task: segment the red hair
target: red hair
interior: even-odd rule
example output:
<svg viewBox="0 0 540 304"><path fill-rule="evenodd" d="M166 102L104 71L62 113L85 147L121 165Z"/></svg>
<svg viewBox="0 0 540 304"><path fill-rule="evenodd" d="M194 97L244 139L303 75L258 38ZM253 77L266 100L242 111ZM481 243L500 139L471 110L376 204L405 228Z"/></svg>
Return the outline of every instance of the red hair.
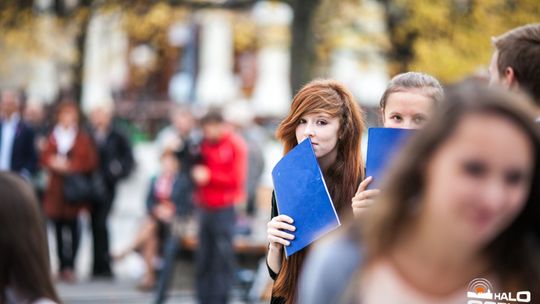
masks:
<svg viewBox="0 0 540 304"><path fill-rule="evenodd" d="M294 98L288 115L281 123L276 132L276 136L284 145L284 155L298 144L296 137L296 129L302 116L313 113L324 113L340 119L340 127L338 132L337 151L338 151L336 161L327 169L323 172L324 178L335 207L341 219L346 219L352 216L351 200L355 193L359 182L363 179L364 169L360 147L362 133L365 127L362 117L362 112L351 92L341 83L331 80L314 80L303 87ZM303 261L308 248L305 248L287 259L283 258L281 269L274 285L273 296L285 298L287 302L294 302L296 295L296 285Z"/></svg>

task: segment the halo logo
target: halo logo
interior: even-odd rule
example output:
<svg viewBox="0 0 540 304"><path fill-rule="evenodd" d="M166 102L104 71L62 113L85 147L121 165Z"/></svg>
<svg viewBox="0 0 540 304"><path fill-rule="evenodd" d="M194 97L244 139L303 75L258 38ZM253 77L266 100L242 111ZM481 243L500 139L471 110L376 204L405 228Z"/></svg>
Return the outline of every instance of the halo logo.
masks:
<svg viewBox="0 0 540 304"><path fill-rule="evenodd" d="M519 291L514 296L511 292L507 293L493 293L493 288L491 284L488 280L482 278L478 278L471 281L468 286L467 296L468 300L467 304L500 304L523 303L531 303L531 291Z"/></svg>
<svg viewBox="0 0 540 304"><path fill-rule="evenodd" d="M482 278L478 278L473 280L469 283L467 295L468 298L487 299L493 299L493 294L492 292L493 288L491 284L488 280Z"/></svg>

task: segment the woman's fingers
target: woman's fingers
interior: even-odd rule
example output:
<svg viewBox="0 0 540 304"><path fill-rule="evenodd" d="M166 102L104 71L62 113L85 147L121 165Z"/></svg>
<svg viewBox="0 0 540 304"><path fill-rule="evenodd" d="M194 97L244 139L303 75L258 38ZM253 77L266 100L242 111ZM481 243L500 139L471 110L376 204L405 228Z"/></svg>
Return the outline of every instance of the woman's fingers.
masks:
<svg viewBox="0 0 540 304"><path fill-rule="evenodd" d="M286 246L290 245L290 240L294 240L294 235L284 231L295 231L296 227L292 225L293 219L288 216L284 215L280 215L275 217L267 224L267 228L268 240L273 243L281 244Z"/></svg>
<svg viewBox="0 0 540 304"><path fill-rule="evenodd" d="M268 235L268 241L271 243L275 243L280 244L285 246L289 246L290 244L290 242L284 239L277 237L273 235Z"/></svg>
<svg viewBox="0 0 540 304"><path fill-rule="evenodd" d="M286 215L282 215L284 214L280 215L279 215L273 218L272 220L280 221L281 222L285 222L291 224L294 222L292 218Z"/></svg>
<svg viewBox="0 0 540 304"><path fill-rule="evenodd" d="M274 221L270 221L268 225L269 228L273 228L281 230L295 231L296 229L296 227L292 225L290 225L286 223Z"/></svg>
<svg viewBox="0 0 540 304"><path fill-rule="evenodd" d="M375 202L375 198L380 194L380 189L372 189L370 190L364 190L359 192L354 196L352 200L352 204L353 212L354 216L357 216L364 212L368 208L372 206ZM362 186L362 184L359 188L359 191ZM368 183L364 184L366 187ZM369 179L366 179L363 183Z"/></svg>
<svg viewBox="0 0 540 304"><path fill-rule="evenodd" d="M361 209L368 208L374 204L375 202L375 200L367 199L369 200L364 200L353 202L354 203L352 205L353 209Z"/></svg>
<svg viewBox="0 0 540 304"><path fill-rule="evenodd" d="M275 229L269 229L268 231L268 235L272 235L278 237L289 240L293 240L295 237L294 235Z"/></svg>
<svg viewBox="0 0 540 304"><path fill-rule="evenodd" d="M374 199L375 198L380 194L380 190L378 189L372 189L370 190L366 190L359 193L353 198L353 202L355 200L357 200Z"/></svg>
<svg viewBox="0 0 540 304"><path fill-rule="evenodd" d="M357 190L356 195L357 195L366 190L368 186L371 182L374 179L370 176L369 176L361 182Z"/></svg>

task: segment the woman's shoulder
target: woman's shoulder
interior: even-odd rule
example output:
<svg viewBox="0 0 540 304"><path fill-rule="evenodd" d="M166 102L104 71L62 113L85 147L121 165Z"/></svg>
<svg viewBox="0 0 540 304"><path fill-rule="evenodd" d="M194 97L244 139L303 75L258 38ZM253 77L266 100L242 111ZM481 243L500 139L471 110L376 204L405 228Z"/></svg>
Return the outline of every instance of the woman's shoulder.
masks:
<svg viewBox="0 0 540 304"><path fill-rule="evenodd" d="M308 256L302 271L302 279L300 283L299 295L300 303L337 303L345 291L351 279L359 268L362 262L362 251L359 242L348 234L339 232L328 238L323 240L315 246Z"/></svg>

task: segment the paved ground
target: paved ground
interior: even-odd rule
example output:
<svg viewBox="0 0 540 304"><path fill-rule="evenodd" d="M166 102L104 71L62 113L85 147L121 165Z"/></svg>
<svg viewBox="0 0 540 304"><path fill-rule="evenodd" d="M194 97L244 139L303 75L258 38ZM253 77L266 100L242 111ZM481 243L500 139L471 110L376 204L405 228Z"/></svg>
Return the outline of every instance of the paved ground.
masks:
<svg viewBox="0 0 540 304"><path fill-rule="evenodd" d="M143 259L137 254L131 254L123 260L114 264L115 279L111 281L92 281L89 276L91 269L91 254L92 246L88 215L84 214L81 216L82 228L81 243L76 263L76 269L78 280L76 284L57 283L57 288L64 303L152 303L153 294L140 292L135 288L144 271ZM154 174L158 168L156 148L150 144L143 144L136 147L135 154L138 165L137 169L131 177L120 185L109 224L111 235L111 252L118 252L132 241L145 214L144 200L148 187L150 176ZM195 303L193 288L193 261L188 257L177 261L173 283L170 290L168 303ZM53 231L50 225L48 231L52 267L55 272L58 267ZM245 294L243 290L236 288L233 294L233 303L247 303L243 299ZM265 226L257 225L255 233L264 233ZM255 275L251 272L247 272L243 275Z"/></svg>

